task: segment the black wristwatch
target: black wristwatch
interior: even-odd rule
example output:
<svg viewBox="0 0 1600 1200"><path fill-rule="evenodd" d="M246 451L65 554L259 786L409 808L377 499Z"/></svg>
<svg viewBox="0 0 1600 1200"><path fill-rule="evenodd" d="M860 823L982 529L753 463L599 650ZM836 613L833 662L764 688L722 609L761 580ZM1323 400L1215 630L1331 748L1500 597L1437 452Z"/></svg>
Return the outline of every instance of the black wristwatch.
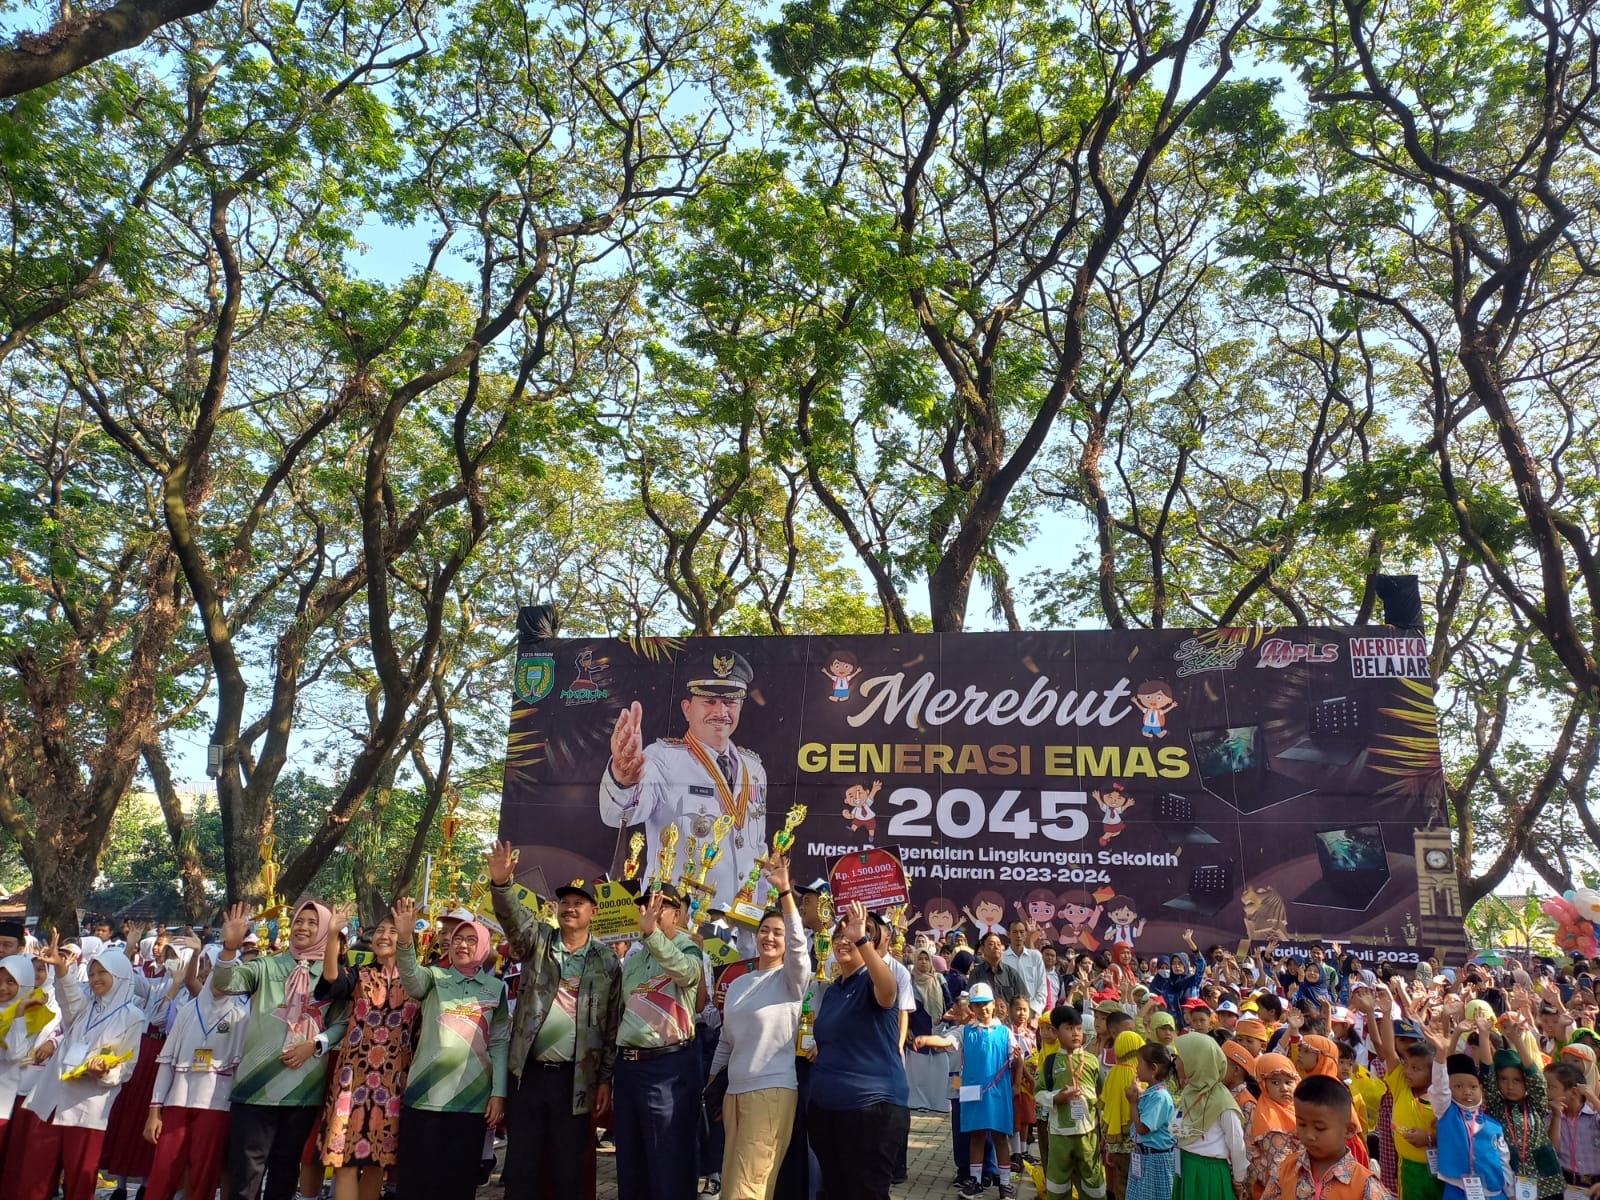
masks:
<svg viewBox="0 0 1600 1200"><path fill-rule="evenodd" d="M783 897L792 895L792 889L783 889L783 890L776 892L776 896L781 899Z"/></svg>
<svg viewBox="0 0 1600 1200"><path fill-rule="evenodd" d="M853 945L858 948L867 944L871 941L871 937L868 935L864 935L861 937L854 940Z"/></svg>

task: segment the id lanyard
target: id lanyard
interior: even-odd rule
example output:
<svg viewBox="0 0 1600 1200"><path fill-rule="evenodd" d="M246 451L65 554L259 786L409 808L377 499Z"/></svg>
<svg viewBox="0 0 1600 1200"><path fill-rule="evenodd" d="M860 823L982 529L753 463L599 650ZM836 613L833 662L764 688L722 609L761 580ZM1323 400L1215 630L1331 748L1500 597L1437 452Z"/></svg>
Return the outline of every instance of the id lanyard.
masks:
<svg viewBox="0 0 1600 1200"><path fill-rule="evenodd" d="M1475 1136L1479 1126L1478 1115L1474 1112L1470 1117L1463 1111L1462 1118L1467 1134L1468 1177L1475 1176Z"/></svg>
<svg viewBox="0 0 1600 1200"><path fill-rule="evenodd" d="M1569 1118L1564 1114L1562 1118L1563 1145L1570 1147L1571 1158L1569 1170L1575 1176L1579 1175L1578 1168L1577 1135L1579 1116Z"/></svg>
<svg viewBox="0 0 1600 1200"><path fill-rule="evenodd" d="M1521 1170L1528 1171L1530 1164L1531 1118L1525 1102L1517 1111L1521 1119L1522 1134L1517 1143L1520 1155L1519 1162Z"/></svg>

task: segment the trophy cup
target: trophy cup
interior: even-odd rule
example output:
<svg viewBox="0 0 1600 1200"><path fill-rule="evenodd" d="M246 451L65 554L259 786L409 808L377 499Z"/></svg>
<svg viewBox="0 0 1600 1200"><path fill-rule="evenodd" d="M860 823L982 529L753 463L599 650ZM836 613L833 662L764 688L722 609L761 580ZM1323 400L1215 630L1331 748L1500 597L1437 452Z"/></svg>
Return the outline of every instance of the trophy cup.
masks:
<svg viewBox="0 0 1600 1200"><path fill-rule="evenodd" d="M720 859L723 852L723 843L734 822L732 815L724 814L716 819L708 839L696 860L692 849L681 884L688 893L688 927L693 929L697 922L699 914L714 890L706 883L707 876Z"/></svg>
<svg viewBox="0 0 1600 1200"><path fill-rule="evenodd" d="M668 824L662 830L657 859L657 867L655 882L664 883L670 882L675 870L679 831L676 824ZM691 840L691 855L693 845Z"/></svg>
<svg viewBox="0 0 1600 1200"><path fill-rule="evenodd" d="M636 832L630 837L629 848L629 855L623 865L623 875L626 880L633 880L637 878L642 864L642 853L647 842L644 834Z"/></svg>
<svg viewBox="0 0 1600 1200"><path fill-rule="evenodd" d="M759 856L728 910L728 919L742 926L753 929L758 927L765 913L765 907L754 902L754 894L762 873L769 860L767 856ZM805 818L808 809L803 805L796 805L789 810L783 828L773 833L772 848L774 855L786 854L794 842L794 831Z"/></svg>
<svg viewBox="0 0 1600 1200"><path fill-rule="evenodd" d="M808 1055L814 1045L815 999L819 986L829 978L833 915L831 896L825 892L820 896L818 913L821 926L815 934L813 944L816 967L812 981L808 985L803 999L797 1039L797 1055Z"/></svg>

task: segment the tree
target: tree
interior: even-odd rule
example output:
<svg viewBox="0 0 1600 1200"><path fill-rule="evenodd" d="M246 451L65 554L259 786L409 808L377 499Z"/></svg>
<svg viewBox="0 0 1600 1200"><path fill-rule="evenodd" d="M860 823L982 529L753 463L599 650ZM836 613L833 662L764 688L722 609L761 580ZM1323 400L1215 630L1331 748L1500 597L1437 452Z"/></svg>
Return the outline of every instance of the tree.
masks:
<svg viewBox="0 0 1600 1200"><path fill-rule="evenodd" d="M62 4L60 18L43 33L18 35L12 48L0 49L0 97L9 97L43 86L99 60L142 44L158 27L181 18L194 16L215 6L217 0L120 0L108 8L86 12L73 12L70 5Z"/></svg>
<svg viewBox="0 0 1600 1200"><path fill-rule="evenodd" d="M1073 402L1090 348L1105 333L1090 317L1091 300L1117 247L1155 198L1153 175L1173 144L1230 72L1234 45L1253 7L1227 11L1208 0L1178 10L1146 5L1084 8L1076 26L1027 1L975 8L960 3L908 8L847 3L837 11L811 0L794 0L767 36L774 63L794 100L785 124L801 186L815 195L828 220L796 233L797 240L840 237L863 252L842 277L834 312L878 307L889 332L853 402L880 413L866 428L881 441L875 453L849 416L831 421L832 461L854 460L861 471L898 470L917 502L902 535L916 544L906 552L927 579L934 629L961 629L974 575L1023 533L1026 522L1007 508L1049 441L1059 415ZM824 478L818 497L833 512L857 508L863 496L839 496ZM818 433L815 406L800 409L801 441L813 455ZM859 535L850 539L874 561L885 556Z"/></svg>

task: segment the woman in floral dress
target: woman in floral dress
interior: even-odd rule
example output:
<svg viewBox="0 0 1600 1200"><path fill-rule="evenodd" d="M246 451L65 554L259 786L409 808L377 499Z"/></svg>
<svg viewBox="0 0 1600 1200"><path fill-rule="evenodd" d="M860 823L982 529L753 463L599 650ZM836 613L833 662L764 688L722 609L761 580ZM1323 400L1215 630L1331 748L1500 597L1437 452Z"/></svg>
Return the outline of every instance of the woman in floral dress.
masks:
<svg viewBox="0 0 1600 1200"><path fill-rule="evenodd" d="M334 1170L334 1200L378 1200L386 1170L397 1163L399 1117L413 1050L420 1007L402 988L395 959L398 943L395 925L387 916L374 930L371 941L376 960L353 971L342 969L337 941L340 921L333 924L314 999L349 1002L348 1033L340 1049L339 1065L326 1099L320 1145L322 1162Z"/></svg>

